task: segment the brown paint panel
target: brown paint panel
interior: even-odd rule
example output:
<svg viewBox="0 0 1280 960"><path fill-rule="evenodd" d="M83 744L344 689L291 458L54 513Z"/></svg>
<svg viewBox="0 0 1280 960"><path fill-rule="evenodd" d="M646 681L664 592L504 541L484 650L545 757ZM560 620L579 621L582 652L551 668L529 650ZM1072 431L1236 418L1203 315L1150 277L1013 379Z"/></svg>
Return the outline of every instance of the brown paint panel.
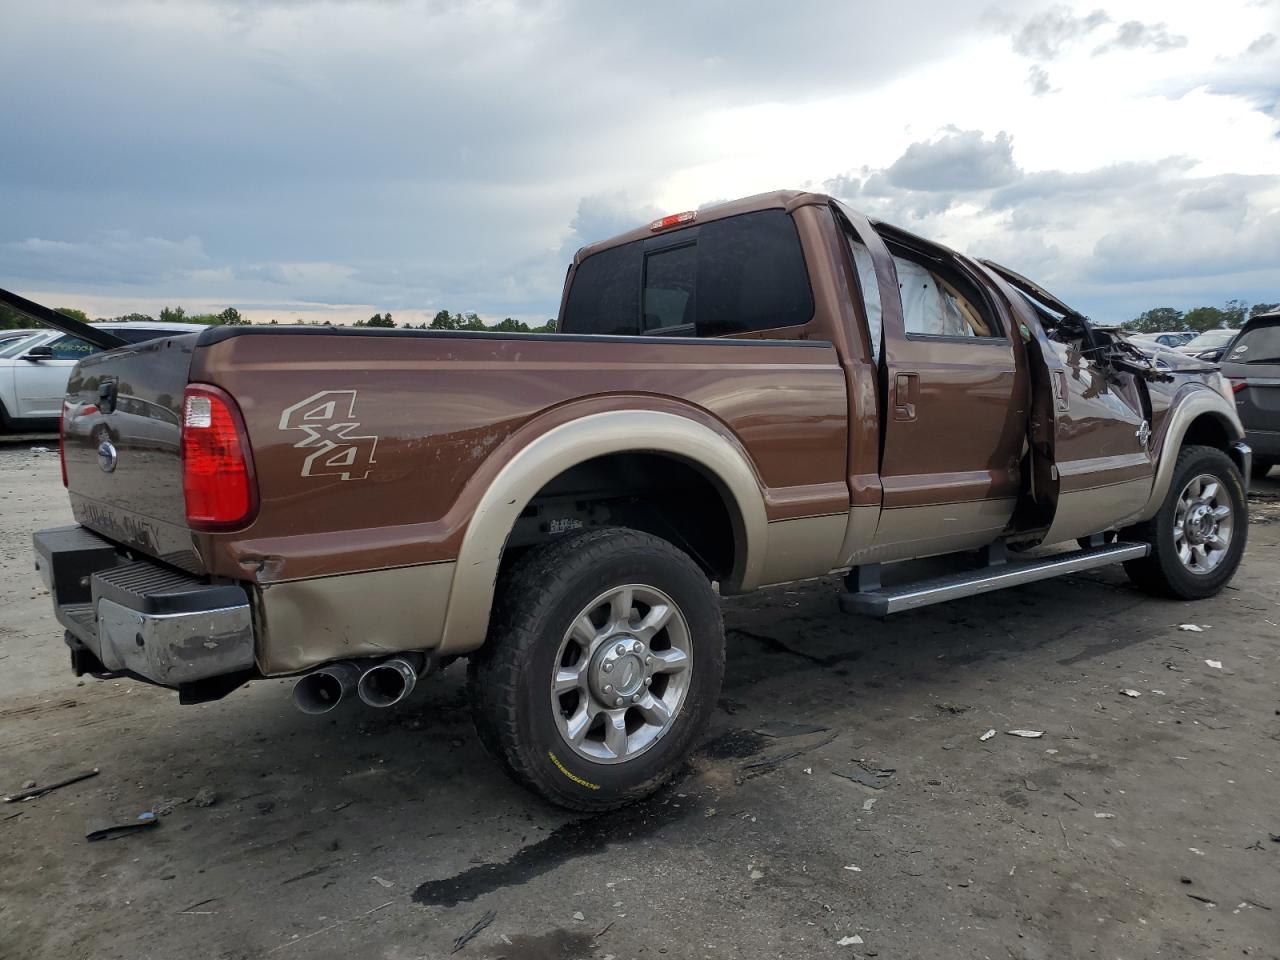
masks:
<svg viewBox="0 0 1280 960"><path fill-rule="evenodd" d="M573 418L608 409L672 410L706 423L739 445L758 474L769 520L847 511L844 378L833 347L709 341L635 343L610 340L416 337L291 337L286 334L233 337L197 351L191 379L220 385L239 401L254 452L262 502L258 519L244 531L202 537L211 569L220 575L279 580L454 559L473 507L499 467L533 437ZM322 475L301 476L312 448L297 446L309 433L280 420L286 409L323 392L355 391L353 407L342 393L339 412L351 411L348 439L365 438L353 464L325 468Z"/></svg>

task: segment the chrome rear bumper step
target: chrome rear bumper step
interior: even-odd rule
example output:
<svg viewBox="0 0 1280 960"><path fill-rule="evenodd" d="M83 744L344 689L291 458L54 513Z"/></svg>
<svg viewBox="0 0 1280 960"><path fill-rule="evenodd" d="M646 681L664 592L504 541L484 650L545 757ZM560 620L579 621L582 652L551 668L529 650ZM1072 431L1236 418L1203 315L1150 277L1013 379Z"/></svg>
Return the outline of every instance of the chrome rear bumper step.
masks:
<svg viewBox="0 0 1280 960"><path fill-rule="evenodd" d="M933 604L1078 572L1147 556L1151 547L1144 543L1120 542L1042 558L993 564L982 568L911 583L847 593L842 596L840 602L843 611L879 617Z"/></svg>

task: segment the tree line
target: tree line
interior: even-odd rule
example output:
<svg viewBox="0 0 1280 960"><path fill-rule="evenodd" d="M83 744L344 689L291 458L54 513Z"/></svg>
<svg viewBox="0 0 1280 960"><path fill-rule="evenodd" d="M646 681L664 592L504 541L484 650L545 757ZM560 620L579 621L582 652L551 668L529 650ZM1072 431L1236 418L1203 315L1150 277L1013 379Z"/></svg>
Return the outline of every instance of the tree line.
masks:
<svg viewBox="0 0 1280 960"><path fill-rule="evenodd" d="M1122 328L1140 333L1152 333L1190 330L1200 333L1221 328L1240 328L1247 319L1269 312L1280 310L1280 303L1256 303L1251 306L1242 300L1234 299L1226 302L1223 307L1201 306L1184 312L1171 307L1159 307L1147 310L1135 318L1122 324Z"/></svg>
<svg viewBox="0 0 1280 960"><path fill-rule="evenodd" d="M429 322L397 324L391 312L375 313L366 320L358 320L353 325L357 327L446 330L548 333L555 331L555 320L550 320L539 326L531 326L525 322L508 317L492 325L486 325L476 313L451 313L447 310L439 310ZM169 323L193 323L211 326L224 325L247 325L251 323L235 307L229 307L217 313L188 314L182 306L166 307L159 312L159 321ZM56 311L79 321L89 323L122 322L155 322L156 317L138 312L112 317L91 318L81 309L69 307L55 307ZM7 307L0 305L0 329L22 329L33 326L34 321ZM314 322L300 319L294 321L294 325L308 325ZM273 318L268 321L268 325L278 325L279 321ZM327 323L322 325L344 325Z"/></svg>

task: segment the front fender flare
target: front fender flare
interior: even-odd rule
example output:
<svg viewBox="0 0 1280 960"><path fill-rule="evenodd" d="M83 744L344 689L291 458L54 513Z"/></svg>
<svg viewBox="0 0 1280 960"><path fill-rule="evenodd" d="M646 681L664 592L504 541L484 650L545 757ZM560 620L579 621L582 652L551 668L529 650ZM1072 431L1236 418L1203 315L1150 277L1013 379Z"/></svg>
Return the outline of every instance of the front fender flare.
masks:
<svg viewBox="0 0 1280 960"><path fill-rule="evenodd" d="M438 652L445 655L464 653L479 647L485 639L502 552L518 517L537 493L561 472L588 460L613 453L636 452L671 454L699 467L719 486L735 523L735 535L741 539L735 550L734 570L727 585L732 591L748 589L758 585L764 565L767 537L767 520L761 486L744 450L728 437L691 418L667 412L626 410L589 414L550 429L517 451L489 484L470 519L461 546L448 601L443 634Z"/></svg>
<svg viewBox="0 0 1280 960"><path fill-rule="evenodd" d="M1204 387L1178 399L1170 412L1168 425L1165 430L1159 461L1156 467L1151 493L1146 504L1135 519L1141 521L1148 520L1157 513L1167 494L1178 456L1186 434L1196 420L1204 416L1212 417L1221 424L1232 441L1243 440L1244 431L1234 407L1228 404L1225 398L1212 388Z"/></svg>

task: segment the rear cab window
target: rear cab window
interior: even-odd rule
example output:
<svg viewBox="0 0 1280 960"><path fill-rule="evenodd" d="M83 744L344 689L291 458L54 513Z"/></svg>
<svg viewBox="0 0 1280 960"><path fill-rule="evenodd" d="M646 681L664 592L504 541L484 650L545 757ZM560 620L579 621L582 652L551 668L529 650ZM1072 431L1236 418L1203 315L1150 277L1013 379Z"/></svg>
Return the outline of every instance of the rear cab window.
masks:
<svg viewBox="0 0 1280 960"><path fill-rule="evenodd" d="M724 337L805 325L814 317L814 301L797 231L790 217L779 208L738 215L630 243L591 255L578 264L568 294L560 326L561 333Z"/></svg>

